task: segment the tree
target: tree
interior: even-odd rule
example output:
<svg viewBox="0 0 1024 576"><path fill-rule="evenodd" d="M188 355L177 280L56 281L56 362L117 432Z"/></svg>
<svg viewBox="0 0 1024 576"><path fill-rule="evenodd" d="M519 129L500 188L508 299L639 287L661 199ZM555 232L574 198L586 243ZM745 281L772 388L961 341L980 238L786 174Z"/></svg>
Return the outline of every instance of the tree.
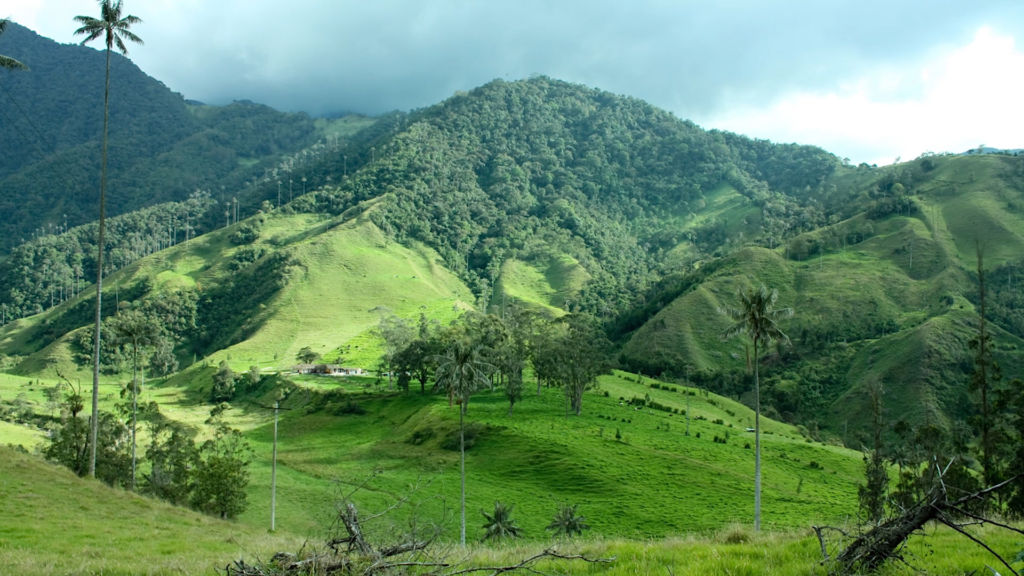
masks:
<svg viewBox="0 0 1024 576"><path fill-rule="evenodd" d="M544 347L535 349L534 354L534 365L539 377L564 388L570 411L578 416L582 411L582 400L584 392L594 386L598 375L608 372L607 358L610 344L594 318L586 315L574 314L557 320L560 325L555 335L546 340Z"/></svg>
<svg viewBox="0 0 1024 576"><path fill-rule="evenodd" d="M219 363L218 369L213 378L213 385L211 389L210 398L211 402L218 403L229 401L233 398L235 391L235 375L230 366L225 359Z"/></svg>
<svg viewBox="0 0 1024 576"><path fill-rule="evenodd" d="M151 471L143 476L142 491L177 505L184 505L188 503L192 487L192 472L197 466L199 453L190 433L185 426L177 422L161 417L152 422L152 433L150 445L145 453L151 464Z"/></svg>
<svg viewBox="0 0 1024 576"><path fill-rule="evenodd" d="M515 521L511 516L513 505L505 506L501 501L495 501L493 513L489 514L481 509L481 513L485 519L483 527L485 532L483 539L485 540L509 538L516 538L520 536L521 529L516 525Z"/></svg>
<svg viewBox="0 0 1024 576"><path fill-rule="evenodd" d="M311 364L319 358L319 354L315 352L308 346L304 346L296 355L296 360L304 364Z"/></svg>
<svg viewBox="0 0 1024 576"><path fill-rule="evenodd" d="M469 399L472 393L489 385L488 373L493 368L482 360L479 345L465 339L461 339L454 342L440 359L436 370L435 381L439 387L447 392L450 406L455 399L459 405L460 455L461 505L460 544L465 547L466 539L465 496L465 432L464 421Z"/></svg>
<svg viewBox="0 0 1024 576"><path fill-rule="evenodd" d="M396 365L395 361L398 354L408 346L414 337L414 331L407 321L393 314L382 317L375 332L384 340L384 352L381 359L381 363L388 372L388 386L392 388L392 375L395 371Z"/></svg>
<svg viewBox="0 0 1024 576"><path fill-rule="evenodd" d="M974 369L971 375L969 389L977 394L978 411L975 420L980 433L979 449L983 480L986 485L993 485L999 477L995 455L998 435L996 423L998 416L994 409L992 400L1001 377L1000 368L993 356L992 347L992 338L987 329L986 318L986 301L985 278L983 263L983 252L979 243L976 247L979 296L979 304L978 308L979 324L977 336L969 341L969 347L974 353Z"/></svg>
<svg viewBox="0 0 1024 576"><path fill-rule="evenodd" d="M29 68L19 61L11 57L0 54L0 68L9 69L20 69L24 70ZM4 32L9 22L9 19L0 19L0 35Z"/></svg>
<svg viewBox="0 0 1024 576"><path fill-rule="evenodd" d="M112 320L112 329L117 338L131 347L132 373L132 381L130 393L132 402L130 427L131 443L131 475L130 488L133 492L136 487L136 474L137 460L136 453L137 443L136 438L137 426L139 382L138 374L139 370L139 349L155 346L162 340L160 327L140 310L136 309L128 309L120 312Z"/></svg>
<svg viewBox="0 0 1024 576"><path fill-rule="evenodd" d="M68 468L81 477L90 473L89 428L83 418L79 415L84 408L84 401L79 392L69 385L70 391L67 395L62 409L61 424L50 434L49 443L42 451L45 457ZM98 437L103 448L97 454L97 463L92 475L111 485L126 486L130 464L126 449L127 429L113 414L102 412L98 414L99 428Z"/></svg>
<svg viewBox="0 0 1024 576"><path fill-rule="evenodd" d="M872 449L865 452L864 458L865 464L865 484L858 487L858 495L861 510L872 523L878 524L884 519L885 509L886 490L888 485L888 471L883 457L882 434L883 421L882 408L882 386L876 382L871 382L868 388L872 411L872 421L873 443Z"/></svg>
<svg viewBox="0 0 1024 576"><path fill-rule="evenodd" d="M767 345L776 340L789 343L789 339L777 325L778 320L792 315L792 309L774 309L778 296L777 290L768 288L762 284L759 288L746 291L741 290L738 295L741 303L740 308L724 308L720 310L735 322L722 333L723 339L731 338L739 334L746 334L753 342L753 361L755 381L755 486L754 531L760 530L761 478L760 420L759 351L761 343Z"/></svg>
<svg viewBox="0 0 1024 576"><path fill-rule="evenodd" d="M551 523L545 528L551 531L557 536L571 537L575 535L582 535L583 531L589 529L584 516L578 514L576 505L569 505L567 504L560 507L556 513Z"/></svg>
<svg viewBox="0 0 1024 576"><path fill-rule="evenodd" d="M103 36L105 42L106 62L104 101L104 116L102 140L101 171L96 269L97 273L93 357L92 419L90 434L90 454L89 475L95 477L98 427L98 401L102 308L103 255L105 243L105 215L109 114L110 70L110 53L115 47L123 54L128 55L124 39L141 44L142 39L130 31L131 26L142 21L134 15L121 16L122 5L120 0L100 0L101 19L80 15L73 19L82 26L75 31L75 35L85 35L82 45Z"/></svg>
<svg viewBox="0 0 1024 576"><path fill-rule="evenodd" d="M248 464L252 461L252 449L238 430L228 427L221 418L221 414L228 408L223 404L211 410L211 417L207 422L215 425L215 433L213 438L204 442L200 449L193 477L192 506L203 512L225 518L233 518L243 511L247 506L245 489L249 480Z"/></svg>

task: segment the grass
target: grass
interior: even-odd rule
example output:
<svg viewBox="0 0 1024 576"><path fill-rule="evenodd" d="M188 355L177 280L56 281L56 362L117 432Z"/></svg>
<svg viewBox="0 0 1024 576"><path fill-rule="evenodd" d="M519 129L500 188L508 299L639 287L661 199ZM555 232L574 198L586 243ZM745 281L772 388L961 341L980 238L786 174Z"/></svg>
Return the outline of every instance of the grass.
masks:
<svg viewBox="0 0 1024 576"><path fill-rule="evenodd" d="M750 409L724 398L649 388L623 372L601 378L601 392L587 394L582 417L566 417L560 391L530 389L511 414L501 392L476 394L470 402L467 421L480 432L467 455L470 522L497 499L515 505L523 529L530 538L544 538L544 527L561 503L577 503L598 534L642 538L716 530L729 523L745 521L752 512L752 439L745 429L753 423ZM367 482L356 498L367 510L382 509L413 486L420 486L413 507L425 522L447 518L442 527L448 538L458 533L450 513L458 501L457 452L440 447L457 433L457 411L438 396L414 393L389 395L350 392L316 409L294 394L279 425L278 523L299 534L314 534L324 529L338 495ZM807 441L788 425L766 421L765 426L765 524L774 528L804 527L810 518L833 520L854 513L856 486L862 466L859 453ZM267 522L269 506L269 458L272 437L269 422L251 431L257 454L250 497L252 505L241 520L256 525ZM689 437L684 415L627 405L630 398L645 396L678 411L691 410ZM348 402L358 403L367 414L344 414L340 410Z"/></svg>
<svg viewBox="0 0 1024 576"><path fill-rule="evenodd" d="M0 562L6 574L59 574L148 575L210 573L239 557L254 558L281 549L297 548L298 540L290 535L269 535L263 530L239 523L222 521L76 477L66 470L9 448L0 448L0 515L4 520L0 527Z"/></svg>

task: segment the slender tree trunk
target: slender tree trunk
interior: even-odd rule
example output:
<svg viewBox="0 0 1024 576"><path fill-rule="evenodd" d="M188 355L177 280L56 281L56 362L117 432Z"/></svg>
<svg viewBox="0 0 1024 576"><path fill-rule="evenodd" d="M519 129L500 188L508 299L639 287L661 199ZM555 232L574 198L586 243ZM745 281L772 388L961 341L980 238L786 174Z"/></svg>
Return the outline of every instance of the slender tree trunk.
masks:
<svg viewBox="0 0 1024 576"><path fill-rule="evenodd" d="M137 342L133 342L133 367L132 390L132 415L131 438L132 443L131 448L131 491L136 491L136 470L137 460L136 456L137 420L137 397L138 393L137 360Z"/></svg>
<svg viewBox="0 0 1024 576"><path fill-rule="evenodd" d="M98 399L101 335L102 301L103 257L105 238L105 198L107 171L109 108L110 63L110 50L109 45L106 51L106 67L104 101L104 118L102 140L101 167L101 180L99 204L99 213L97 259L97 269L93 371L92 408L90 435L89 477L95 477L98 434Z"/></svg>
<svg viewBox="0 0 1024 576"><path fill-rule="evenodd" d="M271 487L271 503L270 526L271 533L276 529L275 517L276 513L276 471L277 449L278 423L279 401L275 401L274 408L274 430L272 454Z"/></svg>
<svg viewBox="0 0 1024 576"><path fill-rule="evenodd" d="M465 464L464 422L464 417L466 405L464 399L460 406L460 466L461 488L460 515L460 543L462 547L466 547L466 487Z"/></svg>
<svg viewBox="0 0 1024 576"><path fill-rule="evenodd" d="M755 532L760 531L761 509L761 459L760 436L760 424L759 420L760 414L759 368L758 364L758 341L755 337L754 342L754 361L755 383L755 470L754 519L754 528Z"/></svg>

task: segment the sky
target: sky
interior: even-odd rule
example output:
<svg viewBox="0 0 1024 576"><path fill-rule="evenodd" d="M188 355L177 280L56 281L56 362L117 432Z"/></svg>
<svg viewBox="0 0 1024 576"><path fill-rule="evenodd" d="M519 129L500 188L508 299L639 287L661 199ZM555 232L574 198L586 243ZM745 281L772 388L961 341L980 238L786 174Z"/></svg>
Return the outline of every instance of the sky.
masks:
<svg viewBox="0 0 1024 576"><path fill-rule="evenodd" d="M494 79L516 80L540 74L639 98L709 129L726 130L761 139L817 145L855 163L887 164L933 152L960 152L980 145L1024 149L1024 2L1011 0L332 0L123 0L124 12L144 20L132 29L146 44L129 47L129 56L139 67L185 97L217 105L244 98L285 110L319 115L352 112L368 114L425 107ZM76 42L74 15L100 15L95 0L0 0L0 17L7 17L61 43Z"/></svg>

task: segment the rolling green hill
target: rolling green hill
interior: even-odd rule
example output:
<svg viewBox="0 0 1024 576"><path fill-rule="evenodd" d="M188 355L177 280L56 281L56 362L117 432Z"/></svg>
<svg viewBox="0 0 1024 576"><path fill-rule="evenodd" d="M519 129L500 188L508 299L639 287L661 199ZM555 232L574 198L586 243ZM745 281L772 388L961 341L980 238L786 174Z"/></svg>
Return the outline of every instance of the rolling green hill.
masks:
<svg viewBox="0 0 1024 576"><path fill-rule="evenodd" d="M413 320L421 311L444 322L457 305L497 311L515 301L555 315L579 310L602 317L620 348L623 365L640 372L684 379L737 398L747 393L743 344L718 339L726 320L717 310L731 302L738 288L763 282L781 290L781 304L797 311L785 328L795 344L765 365L767 406L776 417L833 433L855 446L863 429L863 385L877 381L888 389L889 410L913 423L936 422L943 426L964 418L970 405L964 384L971 365L965 343L973 336L976 242L995 281L989 284L999 359L1008 377L1020 374L1024 317L1012 286L1024 237L1021 159L1007 156L929 157L886 168L846 166L819 148L770 143L702 129L638 101L544 78L512 83L497 81L433 107L352 127L347 134L360 134L348 147L321 150L304 165L312 191L275 210L272 201L257 218L267 228L253 244L235 246L227 237L252 223L241 223L158 254L115 275L114 286L160 285L168 278L203 290L198 333L179 353L181 359L230 356L233 367L285 366L304 345L333 358L340 354L368 369L380 348L370 331L385 310ZM71 302L48 315L5 328L3 354L20 356L19 373L35 374L61 354L50 344L87 321ZM263 193L282 186L273 178L262 181ZM60 258L59 244L52 250L32 258ZM18 269L37 269L26 257Z"/></svg>

